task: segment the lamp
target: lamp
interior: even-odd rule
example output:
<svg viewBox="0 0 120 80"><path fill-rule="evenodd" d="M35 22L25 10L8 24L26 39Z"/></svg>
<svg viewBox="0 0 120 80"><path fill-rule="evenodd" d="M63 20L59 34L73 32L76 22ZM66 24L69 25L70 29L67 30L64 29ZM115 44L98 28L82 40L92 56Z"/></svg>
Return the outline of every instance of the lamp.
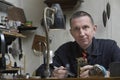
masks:
<svg viewBox="0 0 120 80"><path fill-rule="evenodd" d="M44 10L43 21L43 25L45 30L46 38L46 49L47 53L46 51L46 56L44 56L46 60L45 61L47 62L44 62L46 66L45 67L45 73L44 74L46 78L49 78L50 74L50 70L49 63L50 54L49 39L49 28L54 29L65 29L65 22L63 14L61 8L59 4L53 4L52 7L46 7Z"/></svg>
<svg viewBox="0 0 120 80"><path fill-rule="evenodd" d="M3 33L1 32L3 31L0 31L0 35L1 43L1 53L2 55L0 57L0 70L4 70L6 67L5 54L5 47L6 49L5 44L5 37Z"/></svg>

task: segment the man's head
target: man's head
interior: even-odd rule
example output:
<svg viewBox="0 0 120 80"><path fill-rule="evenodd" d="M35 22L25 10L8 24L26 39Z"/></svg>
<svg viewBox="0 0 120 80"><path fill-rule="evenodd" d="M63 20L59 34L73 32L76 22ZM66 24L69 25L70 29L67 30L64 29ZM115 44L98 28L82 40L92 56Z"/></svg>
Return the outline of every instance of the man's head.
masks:
<svg viewBox="0 0 120 80"><path fill-rule="evenodd" d="M89 46L92 42L92 40L96 31L96 25L94 25L94 22L91 16L91 15L86 12L82 11L79 11L75 13L71 16L70 20L70 24L71 28L70 31L73 37L80 46L84 49L88 48Z"/></svg>

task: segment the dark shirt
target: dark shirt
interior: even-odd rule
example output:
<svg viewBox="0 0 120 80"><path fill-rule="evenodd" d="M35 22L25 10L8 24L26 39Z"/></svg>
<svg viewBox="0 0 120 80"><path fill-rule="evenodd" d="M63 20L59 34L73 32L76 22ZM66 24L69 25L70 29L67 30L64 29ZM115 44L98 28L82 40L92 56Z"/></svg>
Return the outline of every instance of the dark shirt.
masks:
<svg viewBox="0 0 120 80"><path fill-rule="evenodd" d="M97 64L104 66L107 69L109 69L109 64L112 62L120 62L120 50L115 41L114 40L104 39L97 39L93 38L93 42L92 43L87 49L87 56L88 64L92 65ZM76 42L76 41L74 42L70 42L66 43L61 46L55 51L55 55L53 59L53 65L58 66L56 67L63 66L65 67L67 63L68 64L70 65L70 71L75 74L77 74L77 62L76 58L82 57L82 49Z"/></svg>

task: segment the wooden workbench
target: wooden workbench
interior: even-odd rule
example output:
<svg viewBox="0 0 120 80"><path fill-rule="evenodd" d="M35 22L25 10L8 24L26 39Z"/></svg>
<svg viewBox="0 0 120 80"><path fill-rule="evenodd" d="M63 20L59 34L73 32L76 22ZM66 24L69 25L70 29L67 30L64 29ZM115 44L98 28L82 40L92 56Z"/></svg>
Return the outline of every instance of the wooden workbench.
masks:
<svg viewBox="0 0 120 80"><path fill-rule="evenodd" d="M94 78L70 78L58 79L53 78L45 79L34 78L26 79L20 78L22 79L13 79L16 80L120 80L120 77L116 77L106 78L101 78L98 77ZM6 79L9 80L14 80L12 79Z"/></svg>

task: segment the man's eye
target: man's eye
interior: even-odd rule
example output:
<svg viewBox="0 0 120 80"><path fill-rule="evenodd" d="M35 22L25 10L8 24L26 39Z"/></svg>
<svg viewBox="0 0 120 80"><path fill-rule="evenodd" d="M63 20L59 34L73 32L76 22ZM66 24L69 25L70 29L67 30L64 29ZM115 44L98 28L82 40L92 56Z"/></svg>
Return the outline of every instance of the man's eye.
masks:
<svg viewBox="0 0 120 80"><path fill-rule="evenodd" d="M89 28L89 26L83 26L83 29L85 29Z"/></svg>
<svg viewBox="0 0 120 80"><path fill-rule="evenodd" d="M76 31L79 31L80 29L77 27L72 30Z"/></svg>
<svg viewBox="0 0 120 80"><path fill-rule="evenodd" d="M79 30L80 29L76 27L75 30Z"/></svg>

